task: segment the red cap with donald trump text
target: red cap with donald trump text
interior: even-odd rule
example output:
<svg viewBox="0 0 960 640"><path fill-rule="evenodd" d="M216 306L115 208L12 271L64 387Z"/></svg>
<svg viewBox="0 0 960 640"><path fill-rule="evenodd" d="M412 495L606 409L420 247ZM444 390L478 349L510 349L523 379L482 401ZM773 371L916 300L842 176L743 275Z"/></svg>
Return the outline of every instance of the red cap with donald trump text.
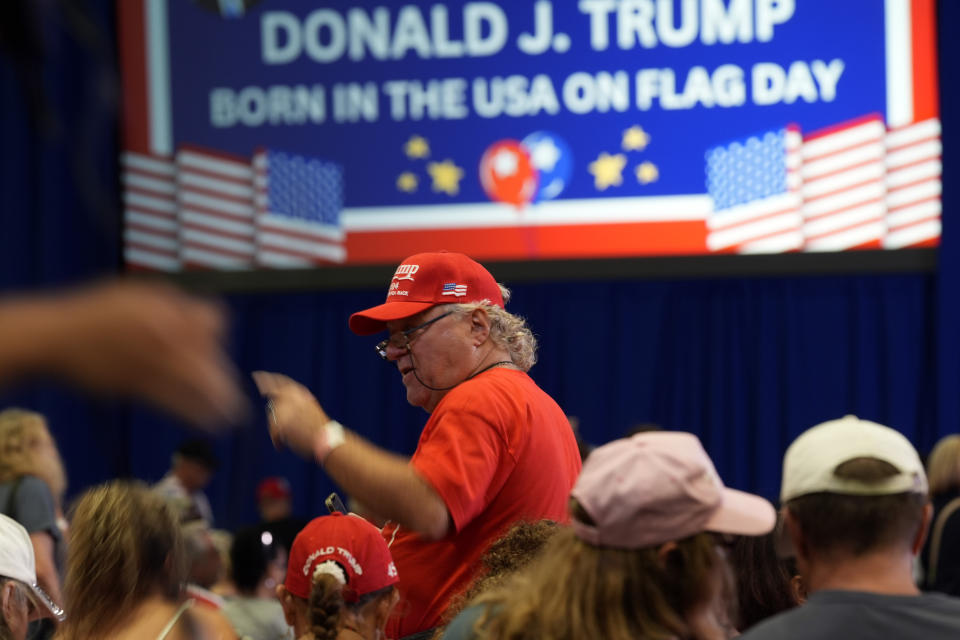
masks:
<svg viewBox="0 0 960 640"><path fill-rule="evenodd" d="M308 599L311 593L314 577L323 574L331 575L343 585L343 597L346 602L355 602L362 596L395 584L400 580L388 547L379 530L363 518L352 514L334 513L316 518L306 525L295 538L289 556L284 587L291 593L301 598Z"/></svg>
<svg viewBox="0 0 960 640"><path fill-rule="evenodd" d="M387 322L406 318L440 304L488 301L502 308L504 304L499 286L491 274L481 265L464 254L443 251L416 254L405 259L397 268L391 280L385 302L380 305L354 313L349 318L349 328L358 335L369 335L385 330Z"/></svg>

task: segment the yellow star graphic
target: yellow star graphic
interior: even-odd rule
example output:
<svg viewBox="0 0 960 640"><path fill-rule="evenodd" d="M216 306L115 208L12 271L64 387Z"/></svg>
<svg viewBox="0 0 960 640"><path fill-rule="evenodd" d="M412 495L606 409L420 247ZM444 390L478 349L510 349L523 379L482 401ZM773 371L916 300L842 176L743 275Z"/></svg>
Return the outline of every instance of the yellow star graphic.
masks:
<svg viewBox="0 0 960 640"><path fill-rule="evenodd" d="M659 171L656 165L651 162L646 161L636 167L635 172L637 179L640 184L649 184L656 181L659 177Z"/></svg>
<svg viewBox="0 0 960 640"><path fill-rule="evenodd" d="M427 170L433 181L432 186L432 190L436 192L443 192L451 196L457 195L459 191L459 181L464 177L464 171L449 159L447 159L442 162L432 162L427 165Z"/></svg>
<svg viewBox="0 0 960 640"><path fill-rule="evenodd" d="M626 164L626 157L622 154L610 155L606 153L600 153L597 159L588 165L589 172L595 177L595 188L602 191L611 186L618 186L622 184L622 172Z"/></svg>
<svg viewBox="0 0 960 640"><path fill-rule="evenodd" d="M650 143L650 135L646 133L642 127L638 125L634 125L623 132L622 143L622 148L626 151L642 151Z"/></svg>
<svg viewBox="0 0 960 640"><path fill-rule="evenodd" d="M403 172L398 177L396 181L396 186L398 190L407 193L411 193L415 192L418 186L418 178L414 173L408 172Z"/></svg>
<svg viewBox="0 0 960 640"><path fill-rule="evenodd" d="M429 142L424 138L418 135L412 135L404 146L404 151L409 158L414 159L420 159L428 157L430 154Z"/></svg>

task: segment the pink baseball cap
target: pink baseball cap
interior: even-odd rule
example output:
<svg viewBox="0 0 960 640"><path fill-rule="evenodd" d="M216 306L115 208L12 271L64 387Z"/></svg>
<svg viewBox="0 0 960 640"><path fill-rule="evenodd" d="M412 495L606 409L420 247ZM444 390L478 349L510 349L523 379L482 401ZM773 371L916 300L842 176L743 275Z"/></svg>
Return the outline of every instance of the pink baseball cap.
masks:
<svg viewBox="0 0 960 640"><path fill-rule="evenodd" d="M387 322L409 317L439 304L474 302L485 300L502 308L504 304L499 286L491 274L481 265L462 253L442 251L416 254L405 259L397 268L391 280L385 303L351 314L349 321L350 330L359 335L370 335L384 330Z"/></svg>
<svg viewBox="0 0 960 640"><path fill-rule="evenodd" d="M326 573L335 577L343 586L344 601L355 602L364 595L397 583L398 574L385 540L378 529L360 516L334 513L316 518L306 525L295 538L289 556L285 585L288 591L301 598L308 599L312 588L314 573Z"/></svg>
<svg viewBox="0 0 960 640"><path fill-rule="evenodd" d="M761 535L772 531L776 518L775 509L768 501L758 496L726 488L697 437L692 434L676 432L646 432L612 442L593 451L587 459L571 494L596 524L591 525L572 519L572 525L578 537L592 545L631 549L649 547L707 531L744 535Z"/></svg>

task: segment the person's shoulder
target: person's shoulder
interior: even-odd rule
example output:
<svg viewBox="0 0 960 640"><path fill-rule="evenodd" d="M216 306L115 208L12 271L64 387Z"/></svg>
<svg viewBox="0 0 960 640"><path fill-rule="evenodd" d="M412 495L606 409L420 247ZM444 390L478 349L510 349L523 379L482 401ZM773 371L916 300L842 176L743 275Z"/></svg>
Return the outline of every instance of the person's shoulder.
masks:
<svg viewBox="0 0 960 640"><path fill-rule="evenodd" d="M927 592L920 595L919 601L922 606L954 613L957 617L957 623L960 628L960 597L937 592Z"/></svg>
<svg viewBox="0 0 960 640"><path fill-rule="evenodd" d="M486 611L487 605L475 605L462 610L447 627L442 637L442 640L467 640L475 636L475 624Z"/></svg>
<svg viewBox="0 0 960 640"><path fill-rule="evenodd" d="M740 637L749 640L758 640L775 639L789 640L793 638L807 637L803 631L805 627L802 621L807 617L808 612L803 605L780 613L759 622L744 632Z"/></svg>
<svg viewBox="0 0 960 640"><path fill-rule="evenodd" d="M162 495L170 497L181 497L186 495L185 489L176 476L168 473L151 488Z"/></svg>
<svg viewBox="0 0 960 640"><path fill-rule="evenodd" d="M38 477L33 475L28 474L21 476L18 483L15 481L9 484L11 490L16 483L18 497L22 493L50 495L50 490L45 481Z"/></svg>
<svg viewBox="0 0 960 640"><path fill-rule="evenodd" d="M527 372L508 367L497 367L462 383L449 392L441 402L452 405L465 406L471 406L478 397L482 397L487 401L495 401L499 398L506 402L521 402L539 394L545 394Z"/></svg>

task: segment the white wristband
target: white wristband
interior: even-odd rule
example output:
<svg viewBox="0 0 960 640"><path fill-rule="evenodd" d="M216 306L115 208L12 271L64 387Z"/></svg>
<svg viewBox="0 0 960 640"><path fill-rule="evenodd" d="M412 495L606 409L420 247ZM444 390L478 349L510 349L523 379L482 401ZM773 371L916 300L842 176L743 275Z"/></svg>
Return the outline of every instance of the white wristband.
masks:
<svg viewBox="0 0 960 640"><path fill-rule="evenodd" d="M344 427L338 421L330 420L323 426L326 446L326 452L322 459L319 461L322 466L334 449L344 444L346 440Z"/></svg>

